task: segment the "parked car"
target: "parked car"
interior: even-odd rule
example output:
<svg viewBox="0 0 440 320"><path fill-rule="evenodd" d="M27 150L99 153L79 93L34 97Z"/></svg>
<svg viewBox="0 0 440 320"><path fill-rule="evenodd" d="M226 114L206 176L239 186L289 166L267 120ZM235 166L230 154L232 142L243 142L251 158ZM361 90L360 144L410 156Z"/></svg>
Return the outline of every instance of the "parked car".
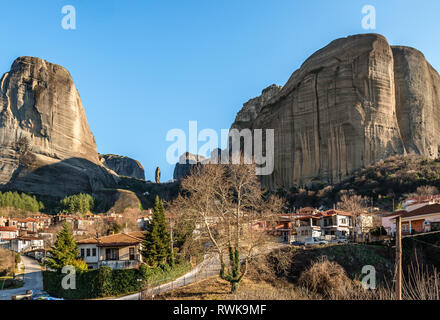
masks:
<svg viewBox="0 0 440 320"><path fill-rule="evenodd" d="M298 241L295 241L291 242L291 245L296 246L304 246L305 244L304 242Z"/></svg>
<svg viewBox="0 0 440 320"><path fill-rule="evenodd" d="M339 239L335 239L334 241L339 244L341 244L348 243L348 239L344 238L337 238Z"/></svg>
<svg viewBox="0 0 440 320"><path fill-rule="evenodd" d="M307 238L305 241L305 245L308 246L313 245L317 245L328 244L328 241L326 240L322 240L318 238L314 237L310 237L312 238Z"/></svg>

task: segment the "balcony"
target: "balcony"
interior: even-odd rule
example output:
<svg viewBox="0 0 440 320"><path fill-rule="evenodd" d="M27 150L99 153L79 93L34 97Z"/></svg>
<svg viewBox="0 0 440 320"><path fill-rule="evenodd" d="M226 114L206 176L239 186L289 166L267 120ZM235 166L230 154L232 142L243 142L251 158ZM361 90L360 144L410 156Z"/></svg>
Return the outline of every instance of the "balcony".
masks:
<svg viewBox="0 0 440 320"><path fill-rule="evenodd" d="M105 266L109 267L113 269L118 269L133 268L137 267L140 263L140 261L138 260L102 260L104 261L100 261L99 264L101 266Z"/></svg>

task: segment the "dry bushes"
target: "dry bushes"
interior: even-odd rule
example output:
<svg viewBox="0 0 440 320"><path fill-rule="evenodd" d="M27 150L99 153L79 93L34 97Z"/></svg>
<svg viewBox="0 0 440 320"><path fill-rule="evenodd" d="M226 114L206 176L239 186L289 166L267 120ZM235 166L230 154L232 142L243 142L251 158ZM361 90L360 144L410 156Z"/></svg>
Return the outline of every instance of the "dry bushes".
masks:
<svg viewBox="0 0 440 320"><path fill-rule="evenodd" d="M313 293L321 294L325 298L336 298L336 299L347 296L354 288L354 284L352 280L348 278L344 269L340 265L335 262L329 260L324 256L319 258L306 270L302 273L299 279L299 284Z"/></svg>
<svg viewBox="0 0 440 320"><path fill-rule="evenodd" d="M15 260L13 253L9 251L2 248L0 248L0 276L3 276L13 272L14 268Z"/></svg>
<svg viewBox="0 0 440 320"><path fill-rule="evenodd" d="M403 298L406 300L440 300L440 275L437 270L434 266L432 269L419 264L417 260L409 265L408 272L406 276L403 280Z"/></svg>

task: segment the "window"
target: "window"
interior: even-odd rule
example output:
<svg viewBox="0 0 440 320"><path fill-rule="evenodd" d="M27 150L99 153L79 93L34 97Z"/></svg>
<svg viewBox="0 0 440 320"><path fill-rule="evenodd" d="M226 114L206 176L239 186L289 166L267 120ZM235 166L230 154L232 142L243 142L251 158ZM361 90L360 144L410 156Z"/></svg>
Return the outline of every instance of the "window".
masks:
<svg viewBox="0 0 440 320"><path fill-rule="evenodd" d="M91 256L90 255L90 248L85 249L88 251L86 251L87 253L87 257Z"/></svg>
<svg viewBox="0 0 440 320"><path fill-rule="evenodd" d="M129 250L129 260L135 260L135 249L134 247L130 247Z"/></svg>
<svg viewBox="0 0 440 320"><path fill-rule="evenodd" d="M119 260L119 249L115 248L107 248L106 251L106 260Z"/></svg>
<svg viewBox="0 0 440 320"><path fill-rule="evenodd" d="M84 249L85 248L81 248L81 257L84 257L85 256Z"/></svg>
<svg viewBox="0 0 440 320"><path fill-rule="evenodd" d="M96 255L96 248L93 248L92 251L92 256L95 257Z"/></svg>

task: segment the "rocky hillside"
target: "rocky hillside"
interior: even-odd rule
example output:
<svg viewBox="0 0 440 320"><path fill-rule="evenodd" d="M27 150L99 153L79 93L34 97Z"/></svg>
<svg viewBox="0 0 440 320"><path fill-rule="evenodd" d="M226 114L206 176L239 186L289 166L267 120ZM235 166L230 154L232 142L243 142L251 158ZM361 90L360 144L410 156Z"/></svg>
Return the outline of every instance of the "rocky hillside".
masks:
<svg viewBox="0 0 440 320"><path fill-rule="evenodd" d="M10 71L3 75L0 81L0 184L2 189L10 189L56 197L82 192L90 193L105 187L115 187L119 178L104 167L98 158L95 140L90 130L79 94L68 71L62 67L34 57L20 57L14 61Z"/></svg>
<svg viewBox="0 0 440 320"><path fill-rule="evenodd" d="M179 161L175 166L173 175L173 179L176 180L180 180L188 175L193 168L206 162L208 160L203 156L199 155L195 155L188 152L186 152L180 156Z"/></svg>
<svg viewBox="0 0 440 320"><path fill-rule="evenodd" d="M440 133L440 79L438 74L426 60L422 53L413 48L390 46L384 36L374 34L362 34L336 40L307 59L282 88L272 86L263 91L262 96L248 102L238 114L231 128L275 129L275 168L272 175L262 177L263 184L270 189L286 188L314 183L336 183L351 175L355 170L375 163L392 155L414 154L433 159L439 157Z"/></svg>
<svg viewBox="0 0 440 320"><path fill-rule="evenodd" d="M144 169L140 162L131 158L125 156L121 156L110 154L103 154L105 155L100 154L99 157L100 161L108 168L116 173L121 176L133 177L133 178L145 180L145 174Z"/></svg>

